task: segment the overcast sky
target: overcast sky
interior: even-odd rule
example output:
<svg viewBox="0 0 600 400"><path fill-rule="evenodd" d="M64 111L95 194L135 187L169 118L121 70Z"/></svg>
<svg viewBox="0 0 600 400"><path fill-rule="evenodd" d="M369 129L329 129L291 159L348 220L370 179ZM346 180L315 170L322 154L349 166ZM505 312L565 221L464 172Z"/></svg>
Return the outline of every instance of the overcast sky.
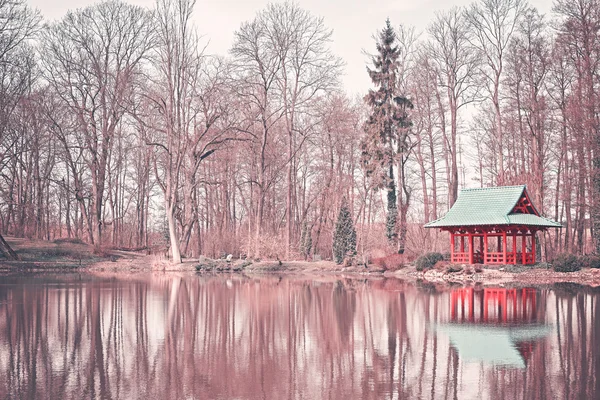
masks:
<svg viewBox="0 0 600 400"><path fill-rule="evenodd" d="M365 67L368 60L363 51L374 51L373 34L382 28L388 16L394 26L404 25L414 26L417 32L424 31L436 12L449 9L454 6L466 6L472 0L302 0L298 0L297 4L315 15L324 17L326 25L333 30L332 51L346 62L343 84L349 95L366 93L370 85ZM212 54L226 54L232 43L234 31L238 29L241 23L252 19L258 10L263 9L271 0L197 0L195 11L195 20L199 31L209 43L207 51ZM68 10L84 7L98 2L93 0L29 0L29 4L39 9L47 20L60 19ZM550 15L552 6L552 0L533 0L529 2L541 12ZM127 2L151 8L155 0L133 0Z"/></svg>

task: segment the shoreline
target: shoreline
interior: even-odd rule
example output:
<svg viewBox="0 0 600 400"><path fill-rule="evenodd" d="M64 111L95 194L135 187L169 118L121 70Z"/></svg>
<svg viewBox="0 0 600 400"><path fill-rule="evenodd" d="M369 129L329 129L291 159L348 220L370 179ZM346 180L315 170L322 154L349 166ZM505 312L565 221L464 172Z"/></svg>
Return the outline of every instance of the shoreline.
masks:
<svg viewBox="0 0 600 400"><path fill-rule="evenodd" d="M7 238L22 261L11 261L0 259L0 275L58 273L79 273L100 274L105 273L128 274L162 272L175 272L188 274L213 275L241 274L249 276L262 276L293 275L309 277L330 277L364 279L379 279L392 278L410 282L455 285L532 285L562 283L571 283L593 287L600 287L600 269L585 268L576 272L554 272L545 262L532 267L511 265L490 267L481 265L470 266L441 263L431 269L424 271L417 271L414 265L408 264L400 268L388 269L378 265L370 264L368 268L363 265L338 265L331 261L289 261L271 260L257 261L237 259L212 259L204 257L186 259L180 264L173 264L163 257L156 255L148 255L133 251L117 250L106 250L100 255L94 254L92 247L80 241L57 240L53 242L15 238Z"/></svg>
<svg viewBox="0 0 600 400"><path fill-rule="evenodd" d="M547 268L522 268L517 271L507 271L500 268L481 268L481 272L473 272L471 266L461 265L462 270L458 272L449 272L432 269L425 271L417 271L414 266L407 266L393 271L374 266L355 266L345 267L329 261L310 262L296 261L263 261L252 263L238 260L228 263L224 260L209 260L213 265L201 267L198 260L186 260L181 264L173 264L165 260L158 260L153 256L147 256L136 254L129 254L127 258L122 258L115 260L103 260L82 264L75 262L53 261L0 261L0 275L56 273L96 273L101 272L133 274L155 272L167 272L192 273L202 275L226 275L230 274L257 275L277 275L338 276L346 278L393 278L406 281L442 284L477 285L539 285L559 283L571 283L593 287L600 287L600 269L585 268L576 272L557 272Z"/></svg>

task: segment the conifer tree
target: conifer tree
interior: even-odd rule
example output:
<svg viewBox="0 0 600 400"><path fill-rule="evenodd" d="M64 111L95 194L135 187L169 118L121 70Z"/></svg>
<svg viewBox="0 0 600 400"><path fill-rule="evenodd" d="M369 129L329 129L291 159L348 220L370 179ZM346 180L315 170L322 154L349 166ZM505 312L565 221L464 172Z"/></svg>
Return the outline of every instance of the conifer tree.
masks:
<svg viewBox="0 0 600 400"><path fill-rule="evenodd" d="M402 245L398 243L398 233L397 220L398 212L396 186L394 175L394 166L399 157L405 157L407 142L406 130L410 125L406 109L412 108L412 103L405 97L399 95L397 74L399 65L400 49L397 43L396 34L388 18L385 27L379 34L376 45L377 54L372 57L373 69L366 67L376 90L370 90L364 99L371 109L371 114L364 126L365 135L361 144L361 162L368 176L374 179L377 188L387 188L387 204L386 235L392 244L398 244L399 252Z"/></svg>
<svg viewBox="0 0 600 400"><path fill-rule="evenodd" d="M344 198L338 215L333 238L333 253L334 259L337 264L341 264L347 255L356 255L356 231L353 222L352 217L345 198Z"/></svg>
<svg viewBox="0 0 600 400"><path fill-rule="evenodd" d="M366 67L376 90L370 90L364 99L371 109L371 113L364 126L365 136L361 144L361 162L367 173L375 182L377 188L387 188L387 205L386 234L390 243L398 246L398 251L403 252L404 244L398 241L398 231L404 232L406 227L397 228L398 211L394 166L399 161L403 168L408 136L405 131L410 125L406 109L413 107L409 99L398 94L398 72L400 52L395 32L388 18L385 27L379 34L376 45L377 54L372 57L373 69Z"/></svg>

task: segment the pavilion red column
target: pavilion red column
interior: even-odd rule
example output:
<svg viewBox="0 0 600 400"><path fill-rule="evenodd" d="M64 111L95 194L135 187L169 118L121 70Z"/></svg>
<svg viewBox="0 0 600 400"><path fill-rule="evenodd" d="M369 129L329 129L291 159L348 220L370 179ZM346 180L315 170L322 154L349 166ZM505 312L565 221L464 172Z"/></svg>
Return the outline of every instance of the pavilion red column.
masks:
<svg viewBox="0 0 600 400"><path fill-rule="evenodd" d="M469 255L469 264L474 264L474 248L473 244L474 242L472 233L469 233L468 237Z"/></svg>
<svg viewBox="0 0 600 400"><path fill-rule="evenodd" d="M484 251L484 239L483 235L481 236L480 237L480 252L483 258ZM482 261L482 263L485 263L484 259Z"/></svg>
<svg viewBox="0 0 600 400"><path fill-rule="evenodd" d="M513 230L512 250L513 252L513 264L516 265L517 263L517 250L516 252L517 246L517 242L516 237L517 239L516 232L515 234Z"/></svg>
<svg viewBox="0 0 600 400"><path fill-rule="evenodd" d="M535 229L532 233L532 264L535 264L536 262L536 234Z"/></svg>
<svg viewBox="0 0 600 400"><path fill-rule="evenodd" d="M525 265L526 265L526 235L524 232L522 235L522 264Z"/></svg>
<svg viewBox="0 0 600 400"><path fill-rule="evenodd" d="M506 264L507 262L507 235L506 231L503 231L502 241L503 243L503 263Z"/></svg>
<svg viewBox="0 0 600 400"><path fill-rule="evenodd" d="M451 256L450 258L451 262L454 262L454 258L455 240L455 235L452 231L450 234L451 238Z"/></svg>
<svg viewBox="0 0 600 400"><path fill-rule="evenodd" d="M484 232L483 235L483 245L484 243L483 250L483 264L486 264L487 260L487 249L488 245L487 236L487 232Z"/></svg>

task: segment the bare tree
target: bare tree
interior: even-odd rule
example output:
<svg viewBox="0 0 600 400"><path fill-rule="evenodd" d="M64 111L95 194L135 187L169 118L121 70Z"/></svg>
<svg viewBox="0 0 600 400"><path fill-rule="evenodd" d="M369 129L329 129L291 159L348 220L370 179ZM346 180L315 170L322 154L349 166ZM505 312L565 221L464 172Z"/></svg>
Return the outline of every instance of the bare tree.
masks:
<svg viewBox="0 0 600 400"><path fill-rule="evenodd" d="M514 31L517 26L518 22L526 8L526 0L481 0L471 5L466 11L466 17L474 37L468 38L474 46L479 49L486 65L482 70L495 113L495 130L498 149L498 173L496 184L501 185L505 184L504 145L504 139L501 106L501 88L507 49Z"/></svg>
<svg viewBox="0 0 600 400"><path fill-rule="evenodd" d="M433 23L429 25L428 30L431 39L427 47L427 52L431 59L431 63L437 72L439 85L446 93L450 115L450 136L448 140L448 149L450 153L451 165L451 174L448 178L449 194L449 206L453 205L458 195L458 171L457 148L458 126L458 112L464 106L476 100L478 94L479 84L477 77L477 72L480 66L480 52L471 45L470 41L471 37L470 28L464 13L459 8L454 8L447 12L437 14Z"/></svg>
<svg viewBox="0 0 600 400"><path fill-rule="evenodd" d="M15 137L7 138L10 131L15 132L11 128L13 115L21 99L32 91L34 62L33 51L28 42L37 32L41 18L38 12L28 7L25 1L17 0L0 0L0 147L10 150L13 146ZM18 257L0 235L0 251L8 257L13 259ZM4 170L7 162L5 151L0 151L0 169ZM8 198L8 217L12 210L13 199ZM8 227L5 223L3 227L5 233Z"/></svg>
<svg viewBox="0 0 600 400"><path fill-rule="evenodd" d="M440 120L436 101L437 73L431 64L431 59L426 52L420 52L417 61L417 67L410 79L411 84L410 89L414 110L412 114L413 130L415 137L416 145L414 149L420 175L423 203L424 220L427 222L438 218L438 173L436 169L438 164L436 158L440 156L439 148L440 138L437 127Z"/></svg>
<svg viewBox="0 0 600 400"><path fill-rule="evenodd" d="M554 218L558 221L562 221L564 228L561 233L564 232L564 243L558 234L556 240L556 249L572 252L572 208L573 180L571 176L574 162L572 153L570 149L570 139L568 108L569 98L575 79L575 73L569 62L569 55L564 47L558 40L553 46L548 76L547 89L551 101L549 106L555 119L555 136L554 157L556 161L556 181L554 201Z"/></svg>
<svg viewBox="0 0 600 400"><path fill-rule="evenodd" d="M259 12L252 22L244 24L236 34L236 40L232 51L244 82L244 89L255 91L246 94L256 106L256 111L262 121L262 140L258 184L259 190L264 187L264 158L269 130L274 123L283 118L287 143L287 178L285 252L287 258L290 254L291 242L295 230L294 222L297 216L297 202L295 196L298 163L297 156L305 141L306 133L299 121L304 119L304 115L309 114L312 106L319 97L333 90L337 87L342 62L330 52L329 45L332 32L325 27L323 19L314 16L290 2L279 4L271 4L263 11ZM262 220L262 205L258 205L258 218ZM260 231L260 222L256 222L257 241Z"/></svg>
<svg viewBox="0 0 600 400"><path fill-rule="evenodd" d="M281 90L283 110L286 126L288 145L287 198L286 205L286 258L289 258L293 230L295 201L293 201L296 179L297 159L296 155L303 145L305 133L298 121L306 114L311 112L311 107L318 97L334 90L337 86L343 62L333 55L329 47L332 31L325 27L323 18L316 17L291 2L269 5L263 17L268 32L273 32L271 43L280 60L281 69L277 75L277 82Z"/></svg>
<svg viewBox="0 0 600 400"><path fill-rule="evenodd" d="M198 173L201 162L216 151L218 147L229 140L227 129L217 128L216 124L224 115L225 97L220 95L223 85L219 63L211 64L200 46L199 38L191 22L195 1L158 0L155 17L158 43L153 59L154 71L145 107L138 115L145 128L143 133L147 145L153 146L155 150L154 165L156 180L162 190L169 233L170 245L173 262L181 263L181 243L183 237L186 249L194 226L199 231L196 191L199 183ZM180 233L177 226L178 214L181 224Z"/></svg>
<svg viewBox="0 0 600 400"><path fill-rule="evenodd" d="M282 106L277 103L278 89L276 82L277 76L281 67L281 60L273 50L266 28L259 18L255 18L252 22L245 22L235 34L234 44L231 50L234 60L237 82L234 86L237 95L247 104L246 113L248 118L243 130L250 135L257 143L258 165L255 184L257 193L256 198L257 205L254 215L254 247L248 251L256 257L260 257L260 242L268 182L267 177L267 148L272 138L274 127L282 116Z"/></svg>
<svg viewBox="0 0 600 400"><path fill-rule="evenodd" d="M115 1L109 1L74 12L70 12L60 21L49 25L42 38L44 56L42 62L46 78L56 94L75 118L77 127L68 134L80 136L79 142L85 149L84 158L91 176L91 220L94 245L98 248L102 245L103 225L107 167L114 139L121 121L126 111L126 106L131 99L134 80L140 75L140 65L152 45L150 13L142 8Z"/></svg>
<svg viewBox="0 0 600 400"><path fill-rule="evenodd" d="M598 88L598 74L600 63L600 38L596 28L600 22L600 6L597 1L589 0L557 1L554 8L559 18L557 41L565 51L575 74L574 89L569 103L570 109L568 118L573 130L575 159L577 164L576 204L578 204L575 222L575 230L577 250L583 253L586 232L585 221L588 212L591 219L591 231L594 242L593 250L600 254L600 203L598 199L600 192L600 118L598 114L599 105Z"/></svg>
<svg viewBox="0 0 600 400"><path fill-rule="evenodd" d="M546 91L546 79L550 64L550 52L549 45L545 30L545 22L542 16L534 9L527 9L524 13L524 17L519 23L508 60L508 66L507 83L518 119L519 129L513 130L520 133L521 138L515 140L518 146L520 155L513 159L513 164L520 165L523 172L527 166L531 166L530 180L523 176L530 184L535 202L543 213L545 187L544 183L548 152L547 107L545 99ZM525 151L528 143L531 147L531 158L526 160ZM526 141L523 136L531 139ZM520 127L525 124L525 129Z"/></svg>

